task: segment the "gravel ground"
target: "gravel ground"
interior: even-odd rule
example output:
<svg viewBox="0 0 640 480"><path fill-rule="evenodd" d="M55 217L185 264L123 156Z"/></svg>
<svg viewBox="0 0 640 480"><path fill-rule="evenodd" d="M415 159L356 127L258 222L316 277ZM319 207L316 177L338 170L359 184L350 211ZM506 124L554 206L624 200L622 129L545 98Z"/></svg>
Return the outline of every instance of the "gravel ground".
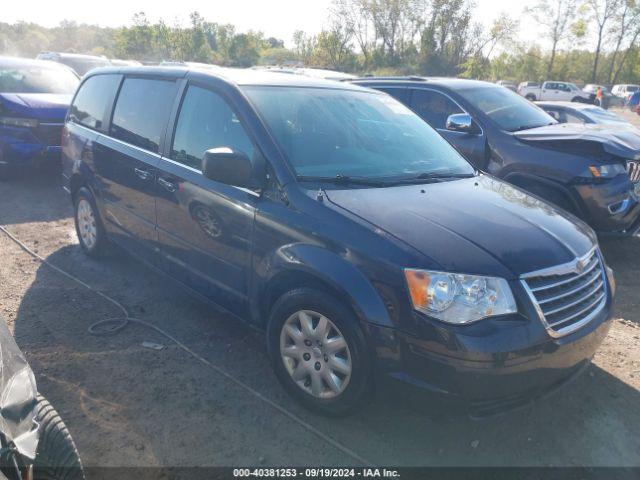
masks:
<svg viewBox="0 0 640 480"><path fill-rule="evenodd" d="M325 419L304 411L283 393L270 370L262 337L229 316L188 295L181 288L120 253L98 262L81 255L73 228L71 206L55 175L0 184L0 222L39 254L123 303L134 316L160 326L218 367L364 459L380 465L545 466L640 466L640 239L602 240L605 257L616 273L618 294L614 325L587 373L554 395L525 409L482 421L472 421L458 409L426 395L412 392L386 394L355 415L345 419ZM56 406L73 434L85 466L353 465L358 461L216 371L200 363L153 331L133 325L115 335L96 337L86 331L91 323L120 314L110 303L34 260L4 235L0 233L0 309L35 372L40 391ZM166 345L161 351L141 347L143 340Z"/></svg>

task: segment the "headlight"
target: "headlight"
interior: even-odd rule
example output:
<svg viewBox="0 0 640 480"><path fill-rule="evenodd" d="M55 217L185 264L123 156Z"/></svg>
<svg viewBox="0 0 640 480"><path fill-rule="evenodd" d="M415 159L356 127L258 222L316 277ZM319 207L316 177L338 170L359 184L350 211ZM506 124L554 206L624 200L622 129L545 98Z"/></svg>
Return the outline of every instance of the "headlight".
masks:
<svg viewBox="0 0 640 480"><path fill-rule="evenodd" d="M617 163L615 164L611 164L595 166L590 166L589 169L592 175L597 178L613 178L621 174L626 174L626 169L624 165Z"/></svg>
<svg viewBox="0 0 640 480"><path fill-rule="evenodd" d="M491 316L513 313L517 312L515 301L507 280L500 278L412 269L405 269L405 275L410 295L414 309L448 323L457 324L465 324Z"/></svg>
<svg viewBox="0 0 640 480"><path fill-rule="evenodd" d="M34 128L38 126L38 120L29 118L13 117L0 116L0 124L15 127L19 127Z"/></svg>

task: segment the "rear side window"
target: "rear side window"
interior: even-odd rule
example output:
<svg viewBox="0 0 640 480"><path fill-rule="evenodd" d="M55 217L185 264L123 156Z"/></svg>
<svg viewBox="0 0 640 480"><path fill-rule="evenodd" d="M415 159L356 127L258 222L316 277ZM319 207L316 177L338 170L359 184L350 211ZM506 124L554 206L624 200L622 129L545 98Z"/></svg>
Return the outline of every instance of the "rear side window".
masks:
<svg viewBox="0 0 640 480"><path fill-rule="evenodd" d="M150 79L126 78L121 88L114 112L111 127L111 135L123 141L158 154L160 141L164 128L167 122L171 107L174 100L176 86L173 81Z"/></svg>
<svg viewBox="0 0 640 480"><path fill-rule="evenodd" d="M375 87L378 89L390 95L402 103L406 104L408 95L408 89L404 88L390 87Z"/></svg>
<svg viewBox="0 0 640 480"><path fill-rule="evenodd" d="M254 148L250 139L241 123L225 100L214 92L198 87L192 86L188 89L183 101L176 127L174 139L171 151L171 159L193 168L200 169L203 155L209 149L219 147L229 147L236 151L240 151L252 158Z"/></svg>
<svg viewBox="0 0 640 480"><path fill-rule="evenodd" d="M447 120L450 115L464 113L453 101L446 96L438 92L430 90L413 90L411 102L411 108L432 127L436 129L445 129Z"/></svg>
<svg viewBox="0 0 640 480"><path fill-rule="evenodd" d="M565 120L561 123L586 124L585 120L577 115L571 114L573 113L566 112L565 115Z"/></svg>
<svg viewBox="0 0 640 480"><path fill-rule="evenodd" d="M89 78L83 83L74 100L69 112L69 120L89 128L97 130L102 130L103 124L108 106L111 104L118 86L121 79L121 75L98 75Z"/></svg>

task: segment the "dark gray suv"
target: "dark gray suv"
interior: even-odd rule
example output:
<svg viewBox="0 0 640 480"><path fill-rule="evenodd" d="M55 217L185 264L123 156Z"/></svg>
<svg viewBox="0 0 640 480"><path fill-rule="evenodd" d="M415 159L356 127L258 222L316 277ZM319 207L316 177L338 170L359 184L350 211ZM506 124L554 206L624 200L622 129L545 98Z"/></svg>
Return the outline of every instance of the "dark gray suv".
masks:
<svg viewBox="0 0 640 480"><path fill-rule="evenodd" d="M394 77L357 79L353 83L385 91L408 106L434 128L476 167L523 188L559 206L584 220L600 233L637 234L640 228L640 134L632 129L613 129L609 126L595 125L560 124L544 111L510 90L497 85L479 81L443 78Z"/></svg>

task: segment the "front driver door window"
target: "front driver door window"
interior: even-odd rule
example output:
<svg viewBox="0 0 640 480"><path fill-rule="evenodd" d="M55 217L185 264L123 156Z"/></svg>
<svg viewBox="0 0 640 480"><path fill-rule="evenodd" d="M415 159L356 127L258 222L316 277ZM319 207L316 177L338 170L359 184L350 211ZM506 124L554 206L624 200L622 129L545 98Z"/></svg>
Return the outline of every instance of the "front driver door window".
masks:
<svg viewBox="0 0 640 480"><path fill-rule="evenodd" d="M238 117L225 98L214 91L192 84L186 89L177 119L170 150L170 159L161 159L160 166L157 206L157 222L164 262L164 268L194 289L234 312L242 314L247 305L248 283L251 254L251 236L257 195L253 192L210 180L201 174L201 160L206 150L218 147L229 147L253 158L255 151L254 145Z"/></svg>
<svg viewBox="0 0 640 480"><path fill-rule="evenodd" d="M434 90L424 89L414 89L411 93L410 108L431 126L471 163L478 168L484 168L486 145L486 139L481 132L471 134L451 131L446 129L446 122L449 115L465 113L454 101L447 96Z"/></svg>
<svg viewBox="0 0 640 480"><path fill-rule="evenodd" d="M431 90L414 90L412 95L411 104L411 108L430 125L434 128L439 130L446 128L446 121L449 116L453 114L464 113L462 109L450 99L441 93Z"/></svg>

